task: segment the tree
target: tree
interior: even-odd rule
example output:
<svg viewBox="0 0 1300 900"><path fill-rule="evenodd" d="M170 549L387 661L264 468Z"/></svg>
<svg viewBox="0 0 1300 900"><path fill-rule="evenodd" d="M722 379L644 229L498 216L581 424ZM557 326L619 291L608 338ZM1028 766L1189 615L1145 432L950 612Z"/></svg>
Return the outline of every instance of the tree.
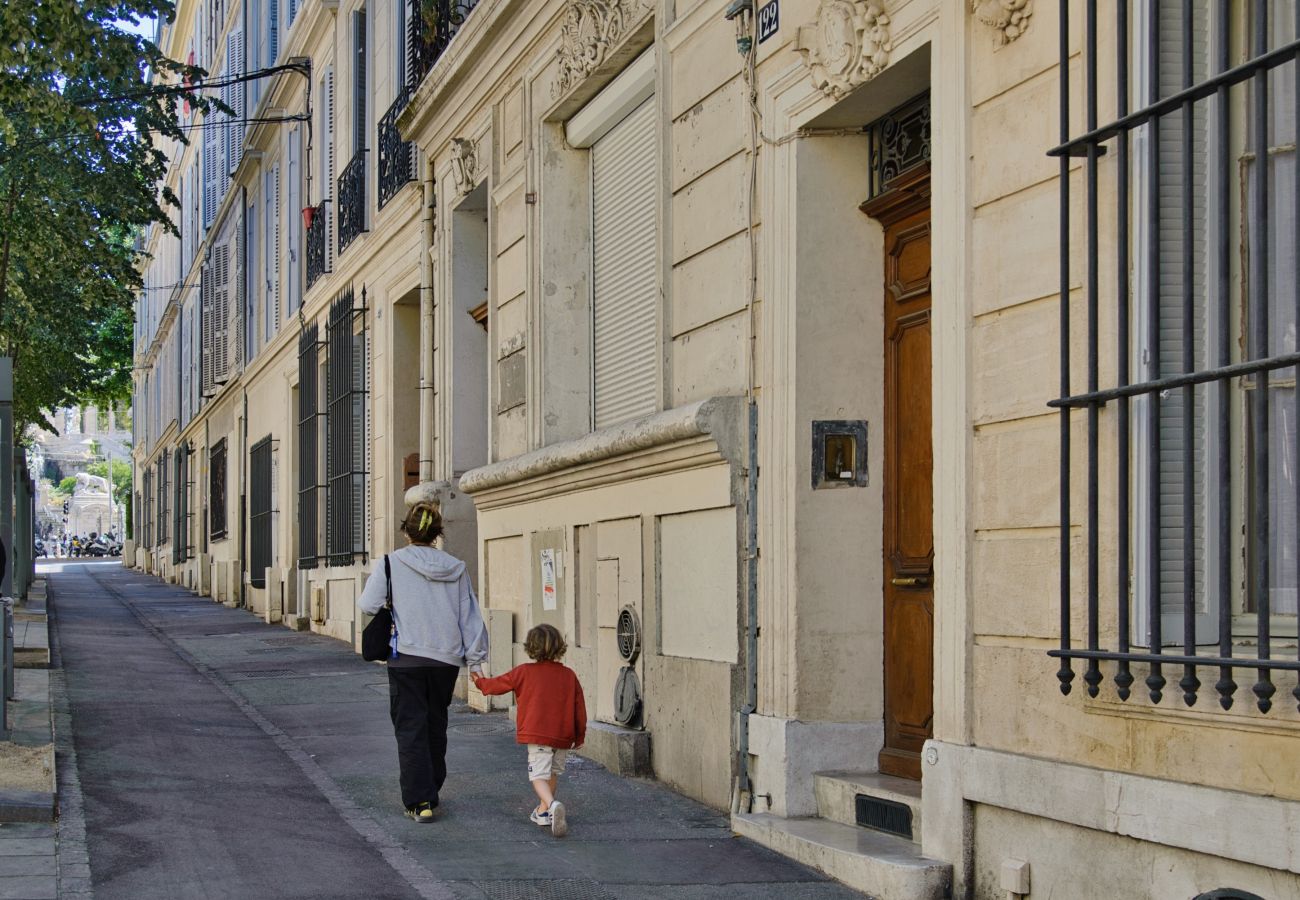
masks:
<svg viewBox="0 0 1300 900"><path fill-rule="evenodd" d="M57 487L57 492L63 495L72 496L76 486L76 475L64 477L59 483Z"/></svg>
<svg viewBox="0 0 1300 900"><path fill-rule="evenodd" d="M178 202L171 191L156 191L167 170L170 142L187 140L178 120L178 102L185 98L205 112L212 103L180 86L183 79L200 79L204 72L168 59L152 41L122 29L120 21L169 20L174 10L169 0L8 0L0 8L0 160L0 345L15 361L15 433L24 434L26 424L44 421L44 410L83 403L105 406L129 396L133 341L133 300L141 285L138 237L151 224L174 230L165 208ZM163 91L150 84L155 77L176 87Z"/></svg>
<svg viewBox="0 0 1300 900"><path fill-rule="evenodd" d="M126 460L116 459L112 461L112 475L111 479L114 501L119 504L128 504L130 500L132 472L130 464ZM108 479L108 461L97 461L88 465L85 470L88 474Z"/></svg>

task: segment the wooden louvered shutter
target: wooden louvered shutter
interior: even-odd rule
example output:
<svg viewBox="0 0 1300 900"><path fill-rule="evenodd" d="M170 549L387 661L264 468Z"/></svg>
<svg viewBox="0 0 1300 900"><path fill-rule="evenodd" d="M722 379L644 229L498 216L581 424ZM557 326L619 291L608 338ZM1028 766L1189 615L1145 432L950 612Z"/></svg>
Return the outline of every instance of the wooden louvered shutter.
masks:
<svg viewBox="0 0 1300 900"><path fill-rule="evenodd" d="M200 390L203 395L211 394L214 383L215 318L216 313L214 300L216 284L215 273L212 262L217 254L214 246L208 262L203 265L201 272L200 304L201 358Z"/></svg>
<svg viewBox="0 0 1300 900"><path fill-rule="evenodd" d="M229 373L233 374L241 370L246 350L246 326L248 322L247 307L248 302L247 279L245 253L248 247L247 234L249 218L241 203L240 214L235 221L230 259L230 290L231 340Z"/></svg>
<svg viewBox="0 0 1300 900"><path fill-rule="evenodd" d="M367 33L367 13L365 7L353 13L353 28L354 46L353 50L354 80L353 115L353 154L360 153L367 148L367 55L366 51Z"/></svg>
<svg viewBox="0 0 1300 900"><path fill-rule="evenodd" d="M279 0L267 0L267 12L266 31L267 55L264 62L265 67L272 67L278 58L279 46Z"/></svg>
<svg viewBox="0 0 1300 900"><path fill-rule="evenodd" d="M302 221L301 210L303 206L301 174L302 168L302 142L300 130L296 126L290 129L288 137L288 158L286 164L287 194L286 243L287 247L286 264L287 314L292 315L298 310L300 299L304 242L302 236Z"/></svg>
<svg viewBox="0 0 1300 900"><path fill-rule="evenodd" d="M245 98L245 82L239 81L229 85L229 103L233 110L234 123L228 129L229 145L225 170L228 173L236 169L241 161L246 127L243 122L246 117ZM244 56L244 35L242 29L236 29L227 36L226 70L229 77L241 76L245 73Z"/></svg>
<svg viewBox="0 0 1300 900"><path fill-rule="evenodd" d="M279 163L275 163L266 174L264 189L265 198L264 241L265 290L264 295L266 328L263 341L268 341L278 330L280 323L280 251Z"/></svg>
<svg viewBox="0 0 1300 900"><path fill-rule="evenodd" d="M591 147L593 214L593 368L594 428L601 429L657 411L657 388L660 351L657 324L658 292L656 268L656 205L657 173L655 102L653 97L643 103Z"/></svg>
<svg viewBox="0 0 1300 900"><path fill-rule="evenodd" d="M335 140L336 136L335 121L335 98L334 69L332 65L326 68L323 85L323 119L324 131L322 147L322 198L331 201L335 195ZM326 226L326 270L331 271L336 248L334 233L336 220L333 202L325 204Z"/></svg>
<svg viewBox="0 0 1300 900"><path fill-rule="evenodd" d="M203 152L202 157L203 179L203 226L205 230L211 228L219 199L218 193L219 181L221 144L223 133L222 114L213 109L205 114L203 122Z"/></svg>
<svg viewBox="0 0 1300 900"><path fill-rule="evenodd" d="M222 383L228 378L229 368L229 340L230 301L229 293L230 271L230 244L228 236L223 236L213 252L214 288L212 308L213 316L212 368L214 385Z"/></svg>

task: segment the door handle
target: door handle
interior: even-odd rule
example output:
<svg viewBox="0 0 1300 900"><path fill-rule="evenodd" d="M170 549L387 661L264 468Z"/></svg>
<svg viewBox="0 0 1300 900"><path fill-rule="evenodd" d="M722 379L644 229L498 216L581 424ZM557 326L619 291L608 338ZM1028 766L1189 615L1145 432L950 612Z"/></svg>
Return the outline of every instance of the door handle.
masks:
<svg viewBox="0 0 1300 900"><path fill-rule="evenodd" d="M925 587L929 586L931 580L929 576L909 576L907 577L895 577L891 578L891 585L897 587Z"/></svg>

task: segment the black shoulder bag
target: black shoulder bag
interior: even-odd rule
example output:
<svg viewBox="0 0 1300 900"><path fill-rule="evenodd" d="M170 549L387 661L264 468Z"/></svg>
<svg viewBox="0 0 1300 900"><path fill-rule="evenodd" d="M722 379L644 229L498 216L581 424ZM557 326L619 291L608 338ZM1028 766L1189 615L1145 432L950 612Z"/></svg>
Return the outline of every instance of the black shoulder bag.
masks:
<svg viewBox="0 0 1300 900"><path fill-rule="evenodd" d="M381 608L363 630L361 651L363 659L370 661L386 660L390 655L390 640L393 632L391 567L386 554L384 561L386 584L386 605Z"/></svg>

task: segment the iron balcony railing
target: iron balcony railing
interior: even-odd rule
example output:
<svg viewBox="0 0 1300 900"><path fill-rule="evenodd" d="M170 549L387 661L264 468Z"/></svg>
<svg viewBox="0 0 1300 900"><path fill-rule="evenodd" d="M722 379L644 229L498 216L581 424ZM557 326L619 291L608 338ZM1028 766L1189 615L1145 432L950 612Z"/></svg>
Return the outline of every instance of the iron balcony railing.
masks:
<svg viewBox="0 0 1300 900"><path fill-rule="evenodd" d="M439 59L477 4L477 0L409 0L407 47L407 84L412 94Z"/></svg>
<svg viewBox="0 0 1300 900"><path fill-rule="evenodd" d="M341 256L354 240L367 230L366 165L366 150L359 150L344 169L337 181L338 213L338 254Z"/></svg>
<svg viewBox="0 0 1300 900"><path fill-rule="evenodd" d="M311 220L307 228L305 237L306 251L306 288L309 290L321 276L329 272L328 233L328 200L324 200L311 212Z"/></svg>
<svg viewBox="0 0 1300 900"><path fill-rule="evenodd" d="M403 140L396 126L396 119L409 101L410 90L404 87L379 122L377 132L378 160L378 207L381 208L394 197L405 184L415 180L415 156L411 142Z"/></svg>

